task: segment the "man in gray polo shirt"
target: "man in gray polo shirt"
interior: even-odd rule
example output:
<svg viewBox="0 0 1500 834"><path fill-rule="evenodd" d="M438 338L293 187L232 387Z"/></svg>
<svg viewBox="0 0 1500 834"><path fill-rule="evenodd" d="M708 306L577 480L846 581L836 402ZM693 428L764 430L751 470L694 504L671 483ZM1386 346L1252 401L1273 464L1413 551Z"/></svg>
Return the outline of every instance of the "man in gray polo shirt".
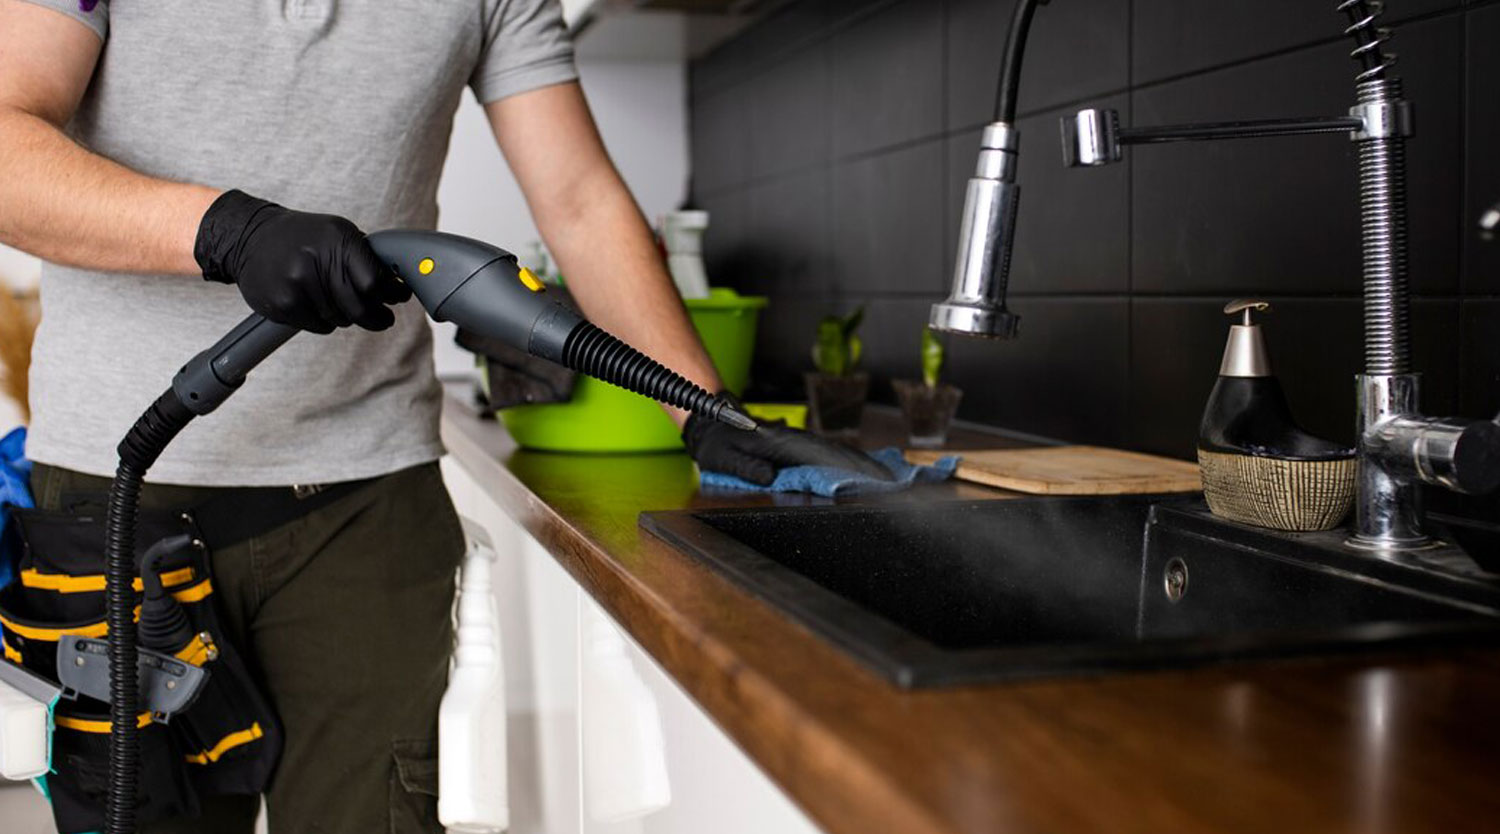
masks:
<svg viewBox="0 0 1500 834"><path fill-rule="evenodd" d="M711 391L722 387L687 320L637 208L602 147L576 80L570 46L555 0L273 0L193 3L153 0L0 0L0 240L45 258L42 321L33 357L31 456L38 506L58 508L67 494L103 490L116 461L114 445L187 357L213 342L252 309L322 335L295 338L211 419L192 424L153 469L143 506L189 507L228 490L369 481L346 497L214 555L214 596L285 724L285 749L267 794L272 831L435 831L434 715L446 681L453 574L463 543L437 473L439 400L424 314L368 248L360 229L436 226L436 187L463 87L472 88L575 295L590 318ZM731 438L690 422L685 436L699 464L768 482L777 467L841 454L803 436L772 430ZM249 832L258 797L205 798L203 819L152 822L151 831Z"/></svg>

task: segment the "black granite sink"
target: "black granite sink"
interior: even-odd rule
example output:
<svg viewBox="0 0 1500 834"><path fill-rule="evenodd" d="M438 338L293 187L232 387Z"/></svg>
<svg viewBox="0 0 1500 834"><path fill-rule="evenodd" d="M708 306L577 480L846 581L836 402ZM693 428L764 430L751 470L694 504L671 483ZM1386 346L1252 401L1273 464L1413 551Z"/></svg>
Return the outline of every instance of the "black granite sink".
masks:
<svg viewBox="0 0 1500 834"><path fill-rule="evenodd" d="M1339 534L1277 534L1217 520L1194 498L1143 497L1063 498L683 511L642 514L643 527L706 562L896 683L911 686L1172 667L1259 658L1500 640L1500 566L1450 547L1400 561L1379 560L1346 548ZM1471 542L1496 541L1485 525L1447 520Z"/></svg>

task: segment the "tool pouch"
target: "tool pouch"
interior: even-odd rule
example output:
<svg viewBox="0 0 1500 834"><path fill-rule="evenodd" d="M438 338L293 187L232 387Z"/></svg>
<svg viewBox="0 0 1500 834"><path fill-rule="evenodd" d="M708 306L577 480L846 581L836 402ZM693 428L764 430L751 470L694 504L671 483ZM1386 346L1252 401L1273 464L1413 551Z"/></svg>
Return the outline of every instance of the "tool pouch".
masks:
<svg viewBox="0 0 1500 834"><path fill-rule="evenodd" d="M215 604L210 561L206 548L191 548L171 556L158 575L187 615L193 636L186 644L167 653L209 672L199 696L187 709L165 718L145 712L139 717L141 754L138 782L138 816L141 821L198 814L200 796L263 792L281 751L282 736L279 721L222 626ZM79 637L106 638L105 606L104 515L12 509L23 542L15 582L0 592L0 633L5 657L59 684L57 661L59 641ZM82 695L57 703L51 774L45 778L59 832L66 834L102 830L109 783L109 704ZM177 512L141 511L137 541L146 544L187 532L202 540L189 515ZM137 601L143 587L136 579Z"/></svg>

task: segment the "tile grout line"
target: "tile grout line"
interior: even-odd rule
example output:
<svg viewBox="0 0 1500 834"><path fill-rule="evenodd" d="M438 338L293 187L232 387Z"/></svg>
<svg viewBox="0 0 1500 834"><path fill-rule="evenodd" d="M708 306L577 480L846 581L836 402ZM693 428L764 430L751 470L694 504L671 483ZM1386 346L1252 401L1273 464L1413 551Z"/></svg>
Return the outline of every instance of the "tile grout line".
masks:
<svg viewBox="0 0 1500 834"><path fill-rule="evenodd" d="M1136 370L1134 364L1134 310L1135 300L1134 225L1135 213L1134 195L1135 173L1132 159L1125 160L1125 255L1126 261L1125 268L1127 281L1125 369L1125 431L1127 435L1133 434L1133 416L1136 398L1135 387ZM1133 119L1135 99L1134 84L1135 14L1135 0L1127 0L1126 57L1127 121Z"/></svg>
<svg viewBox="0 0 1500 834"><path fill-rule="evenodd" d="M1458 407L1461 411L1467 394L1469 371L1473 361L1464 350L1466 333L1466 321L1463 298L1467 289L1470 261L1473 255L1470 237L1473 233L1467 214L1471 203L1473 186L1468 175L1470 162L1469 154L1473 115L1469 105L1470 16L1467 7L1460 19L1460 37L1459 50L1461 71L1458 81L1460 110L1462 114L1459 157L1464 173L1461 183L1457 249L1459 258L1457 320L1456 335L1459 356L1456 370Z"/></svg>

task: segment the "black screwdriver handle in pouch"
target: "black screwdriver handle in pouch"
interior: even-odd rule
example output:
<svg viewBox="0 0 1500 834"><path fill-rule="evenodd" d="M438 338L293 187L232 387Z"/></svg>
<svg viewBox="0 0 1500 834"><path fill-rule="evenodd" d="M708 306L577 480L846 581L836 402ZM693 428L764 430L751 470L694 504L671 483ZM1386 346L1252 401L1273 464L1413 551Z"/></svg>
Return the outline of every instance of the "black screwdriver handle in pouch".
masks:
<svg viewBox="0 0 1500 834"><path fill-rule="evenodd" d="M297 328L271 321L258 314L251 314L210 348L198 354L183 367L173 379L172 388L183 406L198 416L210 413L239 388L249 372L298 332Z"/></svg>

